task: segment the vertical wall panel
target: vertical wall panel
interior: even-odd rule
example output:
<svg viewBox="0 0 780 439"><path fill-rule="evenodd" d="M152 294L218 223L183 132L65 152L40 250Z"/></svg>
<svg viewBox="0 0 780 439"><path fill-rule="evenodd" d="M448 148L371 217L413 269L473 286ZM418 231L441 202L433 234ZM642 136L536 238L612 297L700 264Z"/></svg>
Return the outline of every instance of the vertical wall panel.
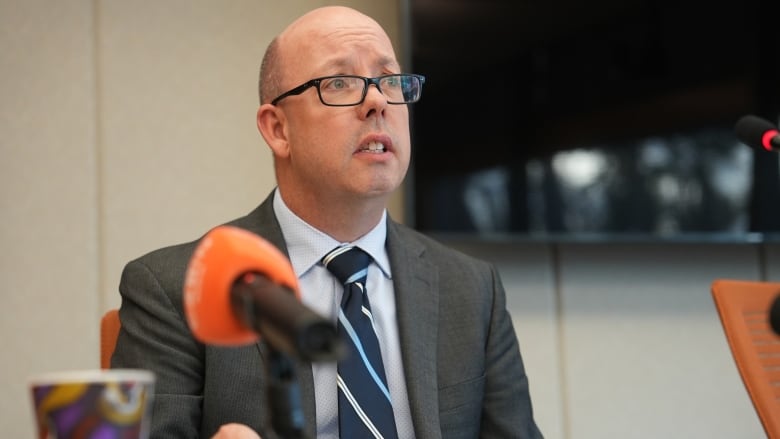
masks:
<svg viewBox="0 0 780 439"><path fill-rule="evenodd" d="M255 125L258 69L265 46L289 19L306 9L303 2L286 8L269 7L268 2L248 1L215 2L207 0L184 0L127 2L115 0L104 0L100 6L99 49L101 96L101 138L103 153L101 193L105 274L102 286L107 298L107 306L119 306L117 287L121 270L127 261L155 248L197 238L211 227L251 211L272 189L275 180L269 152Z"/></svg>
<svg viewBox="0 0 780 439"><path fill-rule="evenodd" d="M0 110L0 301L0 349L2 353L0 380L0 430L5 438L34 438L31 397L26 386L28 377L38 372L98 366L96 317L98 312L97 281L95 94L92 2L87 0L63 2L0 0Z"/></svg>
<svg viewBox="0 0 780 439"><path fill-rule="evenodd" d="M618 437L622 439L667 437L706 438L762 437L762 430L731 357L709 290L710 282L717 277L758 278L758 250L752 245L619 244L615 245L565 245L561 251L561 274L564 365L568 387L571 439Z"/></svg>

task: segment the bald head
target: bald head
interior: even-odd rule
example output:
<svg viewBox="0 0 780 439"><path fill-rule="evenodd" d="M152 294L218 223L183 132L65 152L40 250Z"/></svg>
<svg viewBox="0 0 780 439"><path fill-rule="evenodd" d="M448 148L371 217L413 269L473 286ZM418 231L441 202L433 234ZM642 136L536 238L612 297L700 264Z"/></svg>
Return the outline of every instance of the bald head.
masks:
<svg viewBox="0 0 780 439"><path fill-rule="evenodd" d="M325 6L311 11L298 18L288 26L269 44L262 62L260 76L260 103L267 103L291 86L297 85L301 82L310 79L315 71L324 71L329 68L339 70L341 61L329 59L325 56L314 57L321 52L324 56L334 43L346 44L370 41L386 51L386 64L397 64L391 42L383 28L372 18L352 8L341 6Z"/></svg>
<svg viewBox="0 0 780 439"><path fill-rule="evenodd" d="M380 25L372 18L352 8L341 6L327 6L315 9L303 15L294 21L280 34L280 39L293 38L299 35L304 36L312 32L326 34L340 28L351 27L378 30L383 33L384 32Z"/></svg>

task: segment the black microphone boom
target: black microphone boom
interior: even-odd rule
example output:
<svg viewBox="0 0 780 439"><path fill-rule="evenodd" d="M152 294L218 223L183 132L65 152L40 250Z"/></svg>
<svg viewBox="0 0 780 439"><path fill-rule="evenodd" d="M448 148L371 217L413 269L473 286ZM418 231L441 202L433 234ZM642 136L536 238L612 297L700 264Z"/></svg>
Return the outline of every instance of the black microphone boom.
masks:
<svg viewBox="0 0 780 439"><path fill-rule="evenodd" d="M735 131L738 139L745 144L753 148L769 151L776 151L780 150L780 134L777 127L770 122L754 115L745 115L739 119L735 125Z"/></svg>
<svg viewBox="0 0 780 439"><path fill-rule="evenodd" d="M231 305L236 316L246 326L252 328L278 350L289 353L307 361L335 361L341 356L342 348L334 325L301 303L292 291L281 285L274 283L260 273L247 273L235 282L231 291Z"/></svg>

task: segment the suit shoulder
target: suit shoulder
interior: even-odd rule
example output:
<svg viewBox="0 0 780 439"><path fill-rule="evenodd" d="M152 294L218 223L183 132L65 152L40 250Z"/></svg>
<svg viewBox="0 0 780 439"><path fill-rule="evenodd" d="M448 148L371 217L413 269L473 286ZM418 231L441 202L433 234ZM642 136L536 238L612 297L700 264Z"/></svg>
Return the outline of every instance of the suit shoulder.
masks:
<svg viewBox="0 0 780 439"><path fill-rule="evenodd" d="M442 242L436 238L401 224L396 224L396 230L402 241L416 245L420 247L420 256L428 257L440 261L448 261L453 264L486 267L490 265L487 261L473 256Z"/></svg>
<svg viewBox="0 0 780 439"><path fill-rule="evenodd" d="M132 267L136 267L141 266L152 273L157 277L165 277L172 275L179 277L184 272L189 261L200 238L198 240L162 247L151 251L130 261L126 264L125 271L128 271Z"/></svg>
<svg viewBox="0 0 780 439"><path fill-rule="evenodd" d="M167 270L174 269L180 267L182 271L191 257L196 247L211 228L195 239L188 242L179 243L158 248L150 251L130 261L127 265L137 264L141 264L146 266L151 269L158 267ZM270 211L267 207L267 201L246 215L221 224L241 228L262 236L261 229L258 225L271 220L264 217L263 215L267 216Z"/></svg>

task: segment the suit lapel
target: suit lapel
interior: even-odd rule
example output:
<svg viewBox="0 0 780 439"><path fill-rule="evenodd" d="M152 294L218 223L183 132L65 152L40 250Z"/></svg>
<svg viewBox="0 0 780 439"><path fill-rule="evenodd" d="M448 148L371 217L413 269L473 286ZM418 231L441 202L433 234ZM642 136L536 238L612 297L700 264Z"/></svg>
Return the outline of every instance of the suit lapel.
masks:
<svg viewBox="0 0 780 439"><path fill-rule="evenodd" d="M438 278L436 268L425 258L423 246L409 235L404 233L398 225L388 220L387 248L391 266L396 299L398 326L407 388L412 418L417 438L440 437L438 410L437 356L439 299L438 292Z"/></svg>

